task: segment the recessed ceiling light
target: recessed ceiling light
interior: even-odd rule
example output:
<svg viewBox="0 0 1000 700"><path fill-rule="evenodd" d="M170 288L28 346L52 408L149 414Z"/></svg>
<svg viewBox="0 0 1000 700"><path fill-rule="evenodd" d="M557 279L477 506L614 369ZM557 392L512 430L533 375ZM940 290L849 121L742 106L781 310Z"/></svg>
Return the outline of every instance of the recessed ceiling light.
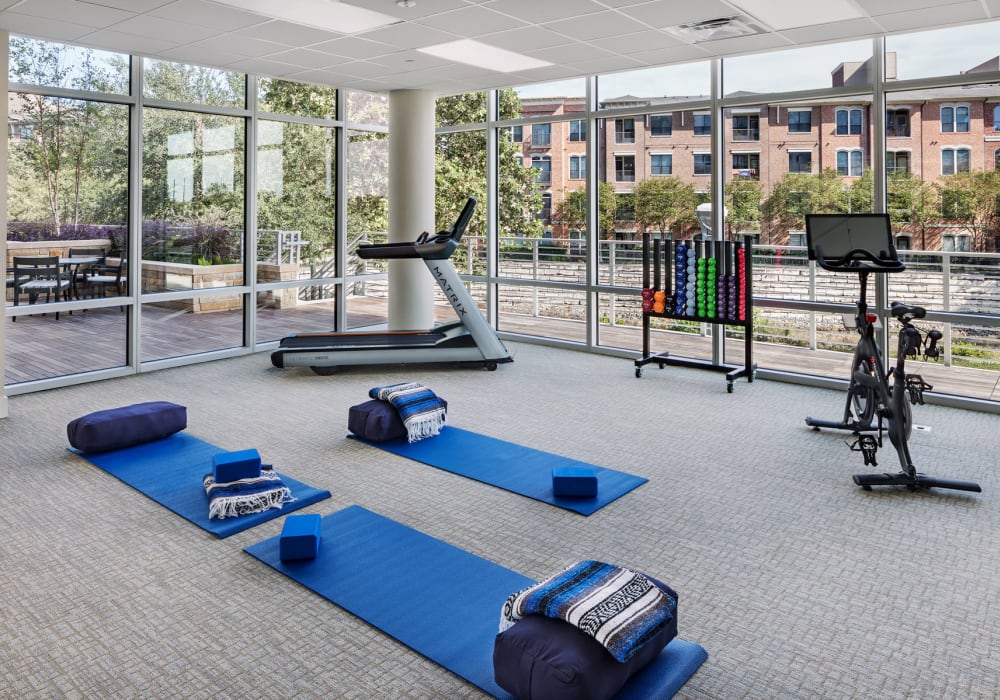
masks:
<svg viewBox="0 0 1000 700"><path fill-rule="evenodd" d="M411 8L416 6L416 0L396 0L396 5L402 8Z"/></svg>
<svg viewBox="0 0 1000 700"><path fill-rule="evenodd" d="M769 0L729 0L735 5L776 30L781 30L847 20L863 18L867 16L850 0L824 0L820 3L812 2Z"/></svg>
<svg viewBox="0 0 1000 700"><path fill-rule="evenodd" d="M533 69L552 65L551 63L469 39L464 39L440 44L417 49L418 51L453 61L505 73Z"/></svg>
<svg viewBox="0 0 1000 700"><path fill-rule="evenodd" d="M398 18L356 6L342 3L337 0L281 0L277 3L273 0L215 0L215 2L268 17L306 26L347 34L359 33L401 22Z"/></svg>

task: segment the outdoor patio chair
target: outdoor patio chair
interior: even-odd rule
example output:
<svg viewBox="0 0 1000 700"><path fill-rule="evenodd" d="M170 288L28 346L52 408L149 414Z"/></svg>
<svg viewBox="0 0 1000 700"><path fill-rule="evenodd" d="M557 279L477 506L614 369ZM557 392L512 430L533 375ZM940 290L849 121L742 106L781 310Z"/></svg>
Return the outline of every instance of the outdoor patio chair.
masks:
<svg viewBox="0 0 1000 700"><path fill-rule="evenodd" d="M80 298L80 290L86 285L88 276L97 268L105 264L106 252L105 248L69 248L66 258L77 258L84 259L84 261L70 265L73 297Z"/></svg>
<svg viewBox="0 0 1000 700"><path fill-rule="evenodd" d="M56 256L32 257L14 256L13 263L14 306L18 306L21 294L27 294L29 304L34 304L41 294L45 294L45 303L68 298L72 283L70 276ZM58 321L59 312L54 315Z"/></svg>

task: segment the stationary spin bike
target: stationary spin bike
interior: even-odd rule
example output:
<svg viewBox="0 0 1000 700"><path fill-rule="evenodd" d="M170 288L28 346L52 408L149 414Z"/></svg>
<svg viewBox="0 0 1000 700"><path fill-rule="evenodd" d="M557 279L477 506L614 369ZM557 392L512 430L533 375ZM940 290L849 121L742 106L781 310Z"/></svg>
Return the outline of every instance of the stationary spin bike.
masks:
<svg viewBox="0 0 1000 700"><path fill-rule="evenodd" d="M899 323L896 366L886 371L879 345L875 338L877 315L869 313L867 302L868 274L898 272L905 269L893 245L887 215L808 215L807 222L808 257L828 271L858 273L861 289L854 319L859 338L853 357L851 375L843 417L841 421L827 421L806 417L806 423L815 429L828 428L851 431L855 437L850 450L862 453L865 465L877 466L876 453L883 444L883 433L887 434L897 453L901 469L898 473L854 474L853 481L867 491L873 486L904 486L912 490L936 487L981 493L980 485L972 482L933 478L917 472L907 447L912 428L911 405L924 404L923 393L933 388L917 374L905 374L905 360L921 352L925 360L937 360L941 353L942 333L934 328L923 333L912 322L925 317L927 311L922 307L892 302L889 315Z"/></svg>

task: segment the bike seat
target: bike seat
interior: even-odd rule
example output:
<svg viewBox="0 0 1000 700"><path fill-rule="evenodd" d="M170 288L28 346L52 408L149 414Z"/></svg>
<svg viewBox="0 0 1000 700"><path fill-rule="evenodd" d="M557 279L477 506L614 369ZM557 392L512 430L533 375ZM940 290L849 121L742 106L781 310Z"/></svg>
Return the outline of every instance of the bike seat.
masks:
<svg viewBox="0 0 1000 700"><path fill-rule="evenodd" d="M924 307L912 305L908 305L898 302L892 302L890 306L890 312L892 317L897 319L908 320L925 317L926 311Z"/></svg>

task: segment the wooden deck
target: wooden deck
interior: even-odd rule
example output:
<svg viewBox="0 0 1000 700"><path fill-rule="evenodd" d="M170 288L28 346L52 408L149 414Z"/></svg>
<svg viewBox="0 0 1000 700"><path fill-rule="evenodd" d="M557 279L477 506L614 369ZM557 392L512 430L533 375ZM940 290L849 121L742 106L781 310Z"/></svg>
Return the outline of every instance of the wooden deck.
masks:
<svg viewBox="0 0 1000 700"><path fill-rule="evenodd" d="M52 314L21 317L15 322L6 318L7 342L5 384L15 384L126 365L127 314L114 307L61 314L57 321ZM147 304L143 310L140 359L144 362L243 346L243 325L241 312L186 313ZM844 353L757 342L753 346L753 360L758 368L837 378L848 376L850 357ZM924 362L907 363L935 388L933 392L1000 402L1000 372ZM305 303L291 309L258 308L256 343L266 343L294 333L330 329L334 324L333 303ZM579 321L514 314L501 314L498 325L501 332L528 336L585 342L585 325ZM654 330L651 335L651 353L668 352L672 356L711 360L711 338L693 334ZM349 301L348 322L351 329L385 321L385 301L380 299L353 298ZM599 345L642 353L642 329L617 326L600 326ZM726 362L743 366L744 349L742 340L726 339ZM444 305L436 310L439 321L453 320L451 308ZM632 368L623 361L623 376L631 376Z"/></svg>

